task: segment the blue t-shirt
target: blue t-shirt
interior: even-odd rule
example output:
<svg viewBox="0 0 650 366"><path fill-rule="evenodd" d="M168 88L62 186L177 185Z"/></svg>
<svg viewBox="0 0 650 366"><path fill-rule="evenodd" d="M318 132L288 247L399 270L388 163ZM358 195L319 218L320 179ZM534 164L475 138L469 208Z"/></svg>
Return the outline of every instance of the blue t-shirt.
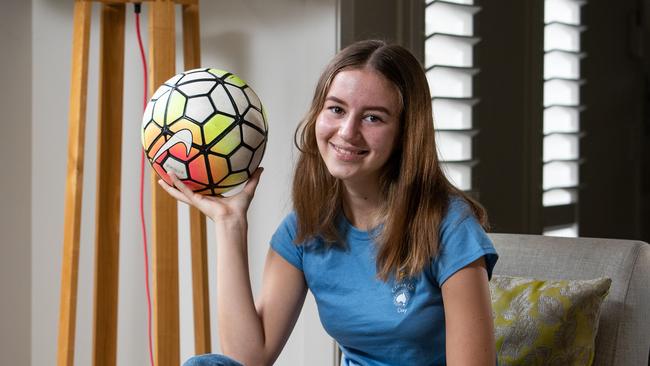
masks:
<svg viewBox="0 0 650 366"><path fill-rule="evenodd" d="M399 282L394 281L384 282L377 278L376 263L376 248L371 233L356 229L343 216L340 221L339 229L346 242L345 246L328 246L319 238L299 245L293 244L297 229L295 213L289 214L280 225L271 240L271 247L286 260L304 273L306 282L316 301L321 322L326 330L339 344L344 354L344 365L445 365L445 323L442 296L440 287L451 275L484 255L489 278L498 257L491 242L465 202L459 199L452 199L447 212L441 224L439 253L418 277Z"/></svg>

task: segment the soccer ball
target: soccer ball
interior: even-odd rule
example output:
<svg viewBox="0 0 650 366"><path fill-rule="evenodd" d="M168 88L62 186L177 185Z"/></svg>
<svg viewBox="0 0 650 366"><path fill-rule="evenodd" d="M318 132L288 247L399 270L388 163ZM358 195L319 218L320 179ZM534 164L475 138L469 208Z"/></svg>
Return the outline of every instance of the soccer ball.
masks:
<svg viewBox="0 0 650 366"><path fill-rule="evenodd" d="M226 71L208 68L187 71L174 76L157 89L145 109L142 121L142 143L147 157L153 168L166 183L173 184L166 172L172 172L195 192L208 195L219 195L239 185L248 179L259 165L265 150L268 127L264 109L256 93L239 77Z"/></svg>

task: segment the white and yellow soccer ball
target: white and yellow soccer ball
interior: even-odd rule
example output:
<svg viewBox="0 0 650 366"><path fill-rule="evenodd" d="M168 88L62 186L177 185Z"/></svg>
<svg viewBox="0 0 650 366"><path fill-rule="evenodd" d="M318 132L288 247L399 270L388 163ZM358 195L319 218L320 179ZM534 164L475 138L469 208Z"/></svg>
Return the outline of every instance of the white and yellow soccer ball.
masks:
<svg viewBox="0 0 650 366"><path fill-rule="evenodd" d="M157 89L145 109L142 121L142 142L145 153L153 168L162 179L171 184L167 172L172 172L195 192L208 195L219 195L241 184L249 178L261 162L266 146L268 126L265 111L257 95L241 78L227 71L209 68L185 71L172 77Z"/></svg>

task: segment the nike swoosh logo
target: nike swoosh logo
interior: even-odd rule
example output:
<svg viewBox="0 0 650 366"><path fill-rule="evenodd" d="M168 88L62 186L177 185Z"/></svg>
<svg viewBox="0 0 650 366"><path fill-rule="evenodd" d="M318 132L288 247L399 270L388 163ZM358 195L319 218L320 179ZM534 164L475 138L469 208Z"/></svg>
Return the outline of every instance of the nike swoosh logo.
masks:
<svg viewBox="0 0 650 366"><path fill-rule="evenodd" d="M175 145L179 143L183 143L186 148L186 155L189 155L191 149L193 138L191 131L188 129L183 129L178 131L174 134L162 145L153 158L154 163L158 157Z"/></svg>

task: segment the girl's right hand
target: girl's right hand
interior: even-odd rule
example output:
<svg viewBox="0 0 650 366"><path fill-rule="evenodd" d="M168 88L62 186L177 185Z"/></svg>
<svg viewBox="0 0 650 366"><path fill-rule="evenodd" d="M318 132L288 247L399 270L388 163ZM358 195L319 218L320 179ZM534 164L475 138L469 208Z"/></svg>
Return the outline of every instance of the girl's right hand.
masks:
<svg viewBox="0 0 650 366"><path fill-rule="evenodd" d="M234 195L228 197L220 196L208 196L193 192L180 180L172 173L168 174L174 185L173 187L169 185L161 179L157 181L163 189L174 198L187 204L195 207L208 217L214 221L245 218L249 207L252 200L262 172L264 168L258 167L251 177L246 183L242 191Z"/></svg>

